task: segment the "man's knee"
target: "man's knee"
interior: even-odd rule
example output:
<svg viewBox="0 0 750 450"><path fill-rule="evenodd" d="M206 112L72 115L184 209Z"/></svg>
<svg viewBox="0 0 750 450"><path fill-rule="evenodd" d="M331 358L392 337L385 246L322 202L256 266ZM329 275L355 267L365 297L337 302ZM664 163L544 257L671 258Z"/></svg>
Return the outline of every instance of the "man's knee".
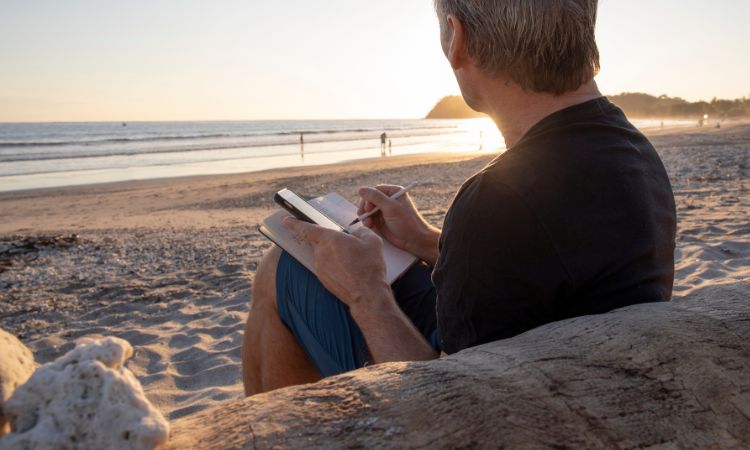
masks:
<svg viewBox="0 0 750 450"><path fill-rule="evenodd" d="M281 253L280 247L273 246L264 256L256 271L253 282L251 304L251 308L258 306L270 306L275 308L276 292L276 270Z"/></svg>

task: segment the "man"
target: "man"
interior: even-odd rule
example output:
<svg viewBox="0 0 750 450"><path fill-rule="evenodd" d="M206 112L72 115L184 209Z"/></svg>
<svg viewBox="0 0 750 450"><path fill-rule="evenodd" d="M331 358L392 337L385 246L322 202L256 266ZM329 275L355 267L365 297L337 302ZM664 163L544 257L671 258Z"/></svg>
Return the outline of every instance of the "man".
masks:
<svg viewBox="0 0 750 450"><path fill-rule="evenodd" d="M670 300L673 280L676 218L672 192L664 167L650 142L628 122L622 112L599 93L593 78L600 64L594 37L597 0L436 0L443 49L469 106L492 116L505 138L508 150L463 184L446 215L442 231L426 223L407 196L392 201L387 197L398 187L361 188L361 212L378 206L382 210L364 223L368 227L348 236L288 218L287 225L314 245L318 279L282 251L273 250L262 263L256 275L244 351L244 376L247 395L289 385L305 383L373 363L430 359L494 340L507 338L549 322L580 315L600 313L630 304ZM382 238L418 256L424 263L410 270L391 287L385 283Z"/></svg>

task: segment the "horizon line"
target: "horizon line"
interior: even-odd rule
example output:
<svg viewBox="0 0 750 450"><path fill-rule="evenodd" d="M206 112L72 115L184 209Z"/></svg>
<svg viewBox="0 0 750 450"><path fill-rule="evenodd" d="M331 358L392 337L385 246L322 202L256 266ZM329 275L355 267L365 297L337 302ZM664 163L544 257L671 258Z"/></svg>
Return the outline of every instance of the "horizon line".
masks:
<svg viewBox="0 0 750 450"><path fill-rule="evenodd" d="M468 120L483 119L485 118L461 119L462 118L427 119L426 116L419 117L367 118L368 117L352 118L324 118L306 119L300 118L278 119L253 119L243 118L221 119L162 119L146 120L142 119L128 120L39 120L18 121L16 120L8 121L0 120L0 124L4 125L41 123L49 124L115 123L126 124L132 123L187 122L261 122L266 121L270 122L289 121L364 121L369 120L373 121L382 120ZM715 96L710 100L701 99L693 101L687 100L681 97L673 97L667 94L659 94L659 95L636 91L624 91L616 94L601 94L605 97L609 98L615 96L629 94L640 94L652 96L658 98L665 96L674 99L681 99L690 103L697 103L701 102L710 103L715 100L720 101L726 101L747 100L750 96L746 95L735 98L719 98ZM452 96L462 96L460 93L458 94L446 94L439 98L435 103L436 106L442 99Z"/></svg>

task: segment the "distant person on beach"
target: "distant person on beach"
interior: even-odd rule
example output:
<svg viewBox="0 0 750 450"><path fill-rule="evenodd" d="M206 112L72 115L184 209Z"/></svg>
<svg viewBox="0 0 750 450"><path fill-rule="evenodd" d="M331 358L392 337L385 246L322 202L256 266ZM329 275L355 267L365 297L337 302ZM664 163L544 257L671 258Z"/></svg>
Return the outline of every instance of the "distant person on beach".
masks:
<svg viewBox="0 0 750 450"><path fill-rule="evenodd" d="M303 133L300 133L300 147L301 157L304 158L304 138Z"/></svg>
<svg viewBox="0 0 750 450"><path fill-rule="evenodd" d="M386 145L387 135L384 131L380 136L381 145L380 149L381 155L381 157L386 155Z"/></svg>
<svg viewBox="0 0 750 450"><path fill-rule="evenodd" d="M508 150L466 181L456 195L440 230L427 222L407 195L395 200L388 198L400 188L390 185L360 188L360 214L379 206L380 210L351 235L288 218L284 224L314 247L317 277L286 253L275 248L265 256L255 275L243 353L244 384L248 395L290 385L307 383L368 365L391 361L429 360L489 342L509 338L544 324L578 316L603 313L628 305L670 300L673 286L676 219L674 196L664 167L651 142L630 123L620 109L600 94L594 78L599 68L599 54L595 40L596 0L553 0L534 3L533 9L522 0L435 0L442 46L468 106L492 117L505 139ZM421 260L391 286L386 283L382 239L417 256Z"/></svg>
<svg viewBox="0 0 750 450"><path fill-rule="evenodd" d="M389 156L392 155L392 140L390 139L388 139L388 152Z"/></svg>

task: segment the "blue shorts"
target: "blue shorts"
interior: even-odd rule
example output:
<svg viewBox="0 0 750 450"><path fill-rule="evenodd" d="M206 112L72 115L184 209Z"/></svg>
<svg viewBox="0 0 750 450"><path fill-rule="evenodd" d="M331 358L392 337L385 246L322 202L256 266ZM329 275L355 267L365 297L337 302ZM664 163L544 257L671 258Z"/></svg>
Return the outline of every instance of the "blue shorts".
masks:
<svg viewBox="0 0 750 450"><path fill-rule="evenodd" d="M286 252L282 252L278 263L276 275L276 291L278 312L282 321L290 330L323 377L335 375L360 368L371 362L364 336L349 312L349 308L325 289L316 276ZM425 264L416 264L391 286L395 297L400 308L435 349L439 351L438 344L435 303L436 293L430 277L431 271Z"/></svg>

